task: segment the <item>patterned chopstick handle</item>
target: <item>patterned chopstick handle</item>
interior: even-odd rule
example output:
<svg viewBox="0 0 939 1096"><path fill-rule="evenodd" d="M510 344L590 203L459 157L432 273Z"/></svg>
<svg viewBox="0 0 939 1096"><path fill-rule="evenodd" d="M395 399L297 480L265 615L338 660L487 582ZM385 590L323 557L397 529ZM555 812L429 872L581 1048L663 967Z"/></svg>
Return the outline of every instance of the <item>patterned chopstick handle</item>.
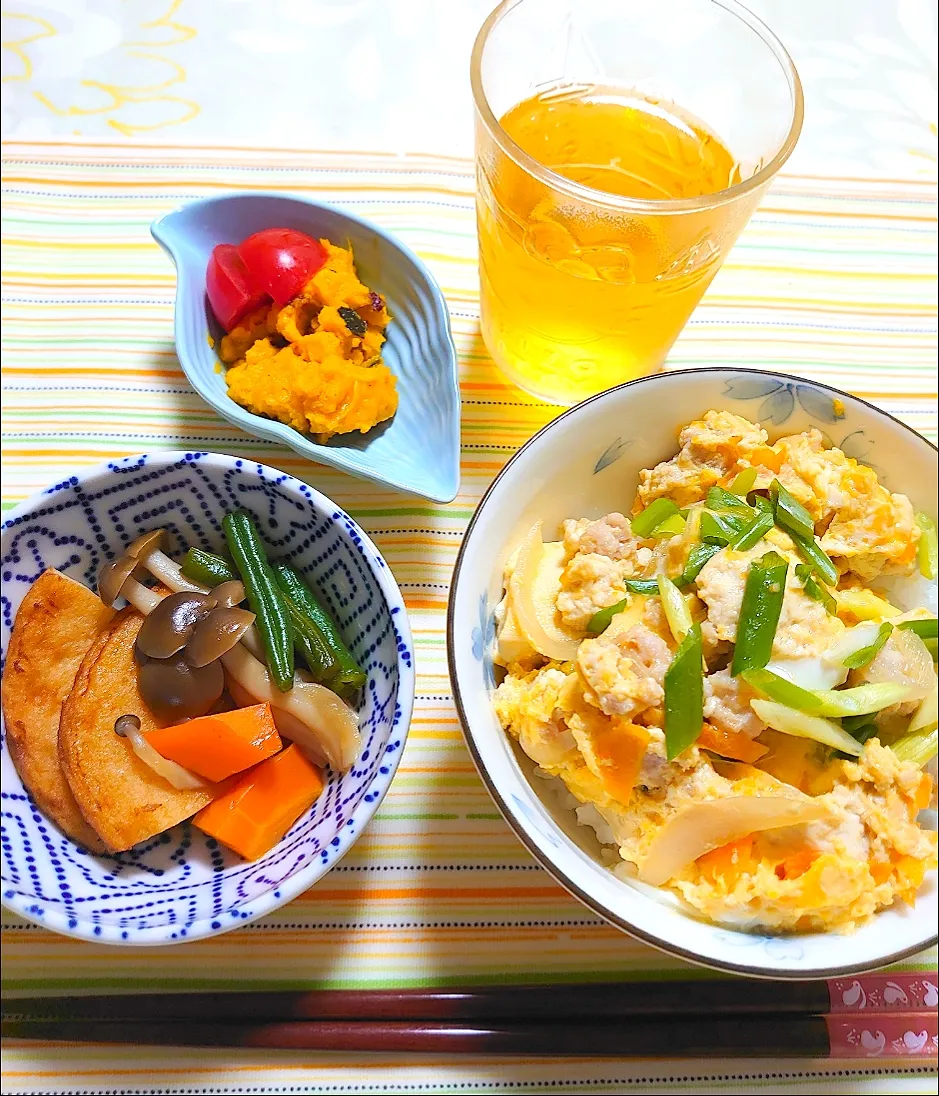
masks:
<svg viewBox="0 0 939 1096"><path fill-rule="evenodd" d="M829 1056L833 1058L936 1058L939 1053L939 1027L936 1010L934 1010L929 1012L857 1015L833 1014L825 1017L828 1030L830 1049Z"/></svg>
<svg viewBox="0 0 939 1096"><path fill-rule="evenodd" d="M875 1013L879 1014L935 1010L939 1001L939 978L934 970L926 973L912 974L871 974L828 980L830 1003L829 1012L833 1015L844 1014Z"/></svg>

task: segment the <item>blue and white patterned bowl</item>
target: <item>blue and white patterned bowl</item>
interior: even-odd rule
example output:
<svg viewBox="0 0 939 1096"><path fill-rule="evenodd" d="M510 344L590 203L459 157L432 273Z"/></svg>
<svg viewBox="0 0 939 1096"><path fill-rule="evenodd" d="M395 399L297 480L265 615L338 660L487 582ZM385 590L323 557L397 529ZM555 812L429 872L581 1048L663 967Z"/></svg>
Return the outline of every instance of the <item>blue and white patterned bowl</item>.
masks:
<svg viewBox="0 0 939 1096"><path fill-rule="evenodd" d="M2 901L10 910L52 930L102 943L152 946L206 937L242 925L287 903L322 877L352 846L384 797L403 751L414 697L413 652L405 606L394 578L371 540L342 509L300 480L251 461L204 453L156 453L117 460L71 477L19 505L2 524L2 648L5 656L15 613L29 586L46 567L55 567L91 587L101 563L117 554L140 532L160 526L170 529L177 546L223 547L221 520L226 512L243 507L254 514L269 549L297 565L321 595L369 677L360 708L363 748L358 762L344 774L331 773L322 796L273 850L256 863L245 862L187 823L125 853L97 857L76 846L39 812L24 790L3 742L2 763Z"/></svg>
<svg viewBox="0 0 939 1096"><path fill-rule="evenodd" d="M480 503L464 539L451 586L448 635L451 682L469 746L480 773L506 819L529 850L557 880L599 915L638 938L686 959L724 970L767 977L812 978L865 970L901 959L936 942L938 884L935 871L923 884L914 910L901 904L878 915L854 935L822 934L776 937L722 928L692 917L664 894L623 883L602 863L598 843L544 792L546 782L532 777L533 765L502 730L492 708L494 609L501 597L504 562L534 521L542 518L548 531L568 517L598 517L613 510L629 513L640 470L675 455L679 428L711 409L728 409L762 424L773 438L816 426L849 455L872 465L889 488L908 494L917 508L935 513L937 490L937 451L929 442L882 411L847 394L792 376L727 368L663 373L612 389L573 408L542 429L506 465Z"/></svg>
<svg viewBox="0 0 939 1096"><path fill-rule="evenodd" d="M175 344L180 363L193 388L225 419L251 434L286 444L304 457L376 482L442 502L452 501L459 489L460 405L457 362L445 299L427 267L403 244L376 226L346 212L312 201L269 192L228 195L192 202L154 222L151 233L176 264L178 280L175 313ZM238 243L257 230L284 226L352 248L362 281L386 298L391 316L383 357L398 380L399 407L393 419L365 434L339 435L323 446L283 423L248 412L229 397L224 375L207 336L217 339L223 334L207 305L204 277L211 252L218 243Z"/></svg>

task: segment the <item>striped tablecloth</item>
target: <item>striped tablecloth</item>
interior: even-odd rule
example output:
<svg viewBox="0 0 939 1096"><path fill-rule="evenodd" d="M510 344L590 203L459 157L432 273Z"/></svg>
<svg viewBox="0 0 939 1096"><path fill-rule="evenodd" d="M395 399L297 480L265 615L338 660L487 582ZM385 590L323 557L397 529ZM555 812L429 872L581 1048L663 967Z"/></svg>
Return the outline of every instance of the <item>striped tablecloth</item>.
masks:
<svg viewBox="0 0 939 1096"><path fill-rule="evenodd" d="M10 992L223 988L400 986L515 980L647 979L694 975L680 963L628 939L586 911L534 864L500 818L469 760L450 697L444 651L444 617L450 574L462 532L483 490L510 454L555 412L502 382L478 337L472 168L465 160L366 154L35 143L5 145L3 256L3 508L83 465L154 448L202 448L250 456L307 479L348 509L374 538L398 578L409 607L418 655L417 705L406 753L389 796L358 846L318 886L271 917L219 939L160 949L107 949L58 937L4 914L3 986ZM455 502L444 506L393 493L304 461L282 447L245 435L220 420L188 387L173 351L174 270L147 233L150 221L179 203L228 189L277 189L315 196L353 209L398 234L428 262L447 295L460 358L463 399L462 483ZM936 190L930 182L789 177L778 180L670 355L673 368L735 363L804 374L870 398L932 438L936 433ZM288 1093L725 1091L895 1093L934 1091L934 1074L923 1064L725 1061L709 1063L473 1059L464 1061L329 1055L22 1044L4 1048L4 1092ZM936 954L919 956L907 969L936 963Z"/></svg>

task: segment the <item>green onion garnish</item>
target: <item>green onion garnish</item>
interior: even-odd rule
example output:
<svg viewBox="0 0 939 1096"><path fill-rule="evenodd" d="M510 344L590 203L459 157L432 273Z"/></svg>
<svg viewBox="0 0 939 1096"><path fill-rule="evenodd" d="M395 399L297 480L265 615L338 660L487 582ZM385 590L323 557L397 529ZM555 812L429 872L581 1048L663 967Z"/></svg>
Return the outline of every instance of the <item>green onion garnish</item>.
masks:
<svg viewBox="0 0 939 1096"><path fill-rule="evenodd" d="M749 527L750 523L746 517L733 512L715 513L704 511L701 515L699 531L700 539L705 543L726 546L736 539Z"/></svg>
<svg viewBox="0 0 939 1096"><path fill-rule="evenodd" d="M678 581L679 586L686 586L695 580L705 565L716 553L720 551L722 546L718 544L701 543L692 547L687 558L686 562Z"/></svg>
<svg viewBox="0 0 939 1096"><path fill-rule="evenodd" d="M656 526L647 536L654 539L661 539L674 536L680 534L685 530L686 524L686 519L679 513L670 516Z"/></svg>
<svg viewBox="0 0 939 1096"><path fill-rule="evenodd" d="M832 561L822 549L813 536L811 539L802 537L792 529L786 529L801 557L821 579L828 586L836 586L839 578L837 569Z"/></svg>
<svg viewBox="0 0 939 1096"><path fill-rule="evenodd" d="M664 521L674 516L680 516L679 507L668 498L663 497L655 500L646 508L630 520L630 524L633 534L637 537L645 539Z"/></svg>
<svg viewBox="0 0 939 1096"><path fill-rule="evenodd" d="M739 536L729 546L732 550L743 551L753 547L773 528L774 522L773 514L766 512L761 512Z"/></svg>
<svg viewBox="0 0 939 1096"><path fill-rule="evenodd" d="M672 760L690 746L700 735L703 725L703 706L702 639L699 625L694 624L681 642L664 676L665 738L667 759Z"/></svg>
<svg viewBox="0 0 939 1096"><path fill-rule="evenodd" d="M920 572L926 579L935 580L939 574L939 540L936 523L923 512L918 512L915 519L921 530L921 535L917 551Z"/></svg>
<svg viewBox="0 0 939 1096"><path fill-rule="evenodd" d="M795 569L796 576L802 585L806 595L822 604L828 613L833 616L837 616L837 601L827 589L814 577L812 569L807 564L798 564Z"/></svg>
<svg viewBox="0 0 939 1096"><path fill-rule="evenodd" d="M781 483L775 478L770 487L770 495L773 502L776 523L806 539L814 539L814 522L809 513Z"/></svg>
<svg viewBox="0 0 939 1096"><path fill-rule="evenodd" d="M898 628L908 630L913 632L923 639L934 639L939 638L939 619L935 618L927 618L923 619L914 619L903 621L896 625Z"/></svg>
<svg viewBox="0 0 939 1096"><path fill-rule="evenodd" d="M868 721L870 715L907 699L910 691L907 686L891 683L874 683L843 690L807 690L764 668L744 671L740 676L750 685L774 701L807 714L835 718L862 716Z"/></svg>
<svg viewBox="0 0 939 1096"><path fill-rule="evenodd" d="M707 491L706 502L707 508L714 511L743 511L751 520L754 515L751 508L743 498L719 486L713 486Z"/></svg>
<svg viewBox="0 0 939 1096"><path fill-rule="evenodd" d="M746 670L765 667L771 657L773 644L785 593L788 562L776 552L770 552L751 562L748 569L738 624L731 672L734 677Z"/></svg>
<svg viewBox="0 0 939 1096"><path fill-rule="evenodd" d="M874 639L869 645L854 652L845 658L841 664L850 669L859 669L871 662L885 644L893 630L893 624L889 622L884 622L880 626Z"/></svg>
<svg viewBox="0 0 939 1096"><path fill-rule="evenodd" d="M627 598L612 605L599 610L591 617L587 624L587 631L594 635L602 633L610 624L614 616L623 611L629 605L629 599Z"/></svg>
<svg viewBox="0 0 939 1096"><path fill-rule="evenodd" d="M753 487L758 476L758 470L754 465L741 471L730 485L729 490L735 494L742 496L746 496Z"/></svg>

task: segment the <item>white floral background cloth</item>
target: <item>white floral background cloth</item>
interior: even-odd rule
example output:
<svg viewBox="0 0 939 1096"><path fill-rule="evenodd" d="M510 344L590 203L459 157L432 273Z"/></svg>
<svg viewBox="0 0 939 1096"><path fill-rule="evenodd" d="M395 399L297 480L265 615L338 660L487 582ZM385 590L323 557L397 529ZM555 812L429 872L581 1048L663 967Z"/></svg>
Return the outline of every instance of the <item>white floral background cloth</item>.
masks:
<svg viewBox="0 0 939 1096"><path fill-rule="evenodd" d="M9 0L3 15L3 138L18 140L102 138L313 149L342 148L471 156L471 102L467 75L473 36L495 0ZM749 0L749 4L777 33L793 55L806 89L806 121L800 144L787 169L796 174L935 178L937 157L936 0Z"/></svg>

